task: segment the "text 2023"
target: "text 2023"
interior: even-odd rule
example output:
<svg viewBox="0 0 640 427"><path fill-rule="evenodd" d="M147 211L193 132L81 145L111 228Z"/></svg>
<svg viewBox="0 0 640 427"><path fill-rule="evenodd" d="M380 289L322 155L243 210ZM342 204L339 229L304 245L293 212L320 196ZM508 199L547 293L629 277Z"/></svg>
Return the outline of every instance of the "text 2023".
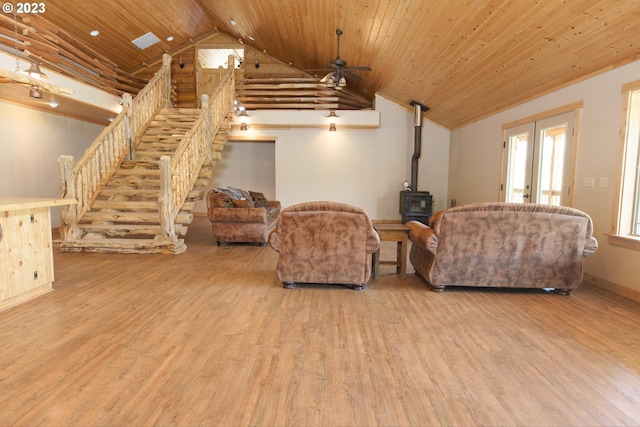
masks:
<svg viewBox="0 0 640 427"><path fill-rule="evenodd" d="M38 3L32 2L34 3L16 3L16 14L35 14L44 13L46 9L45 3Z"/></svg>

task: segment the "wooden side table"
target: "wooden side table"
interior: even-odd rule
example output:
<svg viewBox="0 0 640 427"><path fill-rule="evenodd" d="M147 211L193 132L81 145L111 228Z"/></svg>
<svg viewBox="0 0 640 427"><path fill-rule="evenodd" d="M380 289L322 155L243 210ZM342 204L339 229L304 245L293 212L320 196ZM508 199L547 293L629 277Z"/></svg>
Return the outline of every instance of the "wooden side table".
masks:
<svg viewBox="0 0 640 427"><path fill-rule="evenodd" d="M400 220L373 220L372 223L379 235L381 241L393 241L397 242L396 260L392 261L382 261L380 258L380 249L372 254L372 274L374 278L379 276L379 264L392 265L396 265L396 273L400 274L402 279L406 279L406 262L407 250L408 232L409 228L403 224Z"/></svg>

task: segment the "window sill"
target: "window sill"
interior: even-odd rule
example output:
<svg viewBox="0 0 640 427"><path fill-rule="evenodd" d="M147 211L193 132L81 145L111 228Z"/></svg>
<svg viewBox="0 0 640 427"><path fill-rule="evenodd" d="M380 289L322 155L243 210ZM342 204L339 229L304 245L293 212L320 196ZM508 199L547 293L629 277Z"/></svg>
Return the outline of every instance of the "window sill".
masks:
<svg viewBox="0 0 640 427"><path fill-rule="evenodd" d="M630 236L617 235L613 234L607 234L609 244L626 248L634 250L640 251L640 237Z"/></svg>

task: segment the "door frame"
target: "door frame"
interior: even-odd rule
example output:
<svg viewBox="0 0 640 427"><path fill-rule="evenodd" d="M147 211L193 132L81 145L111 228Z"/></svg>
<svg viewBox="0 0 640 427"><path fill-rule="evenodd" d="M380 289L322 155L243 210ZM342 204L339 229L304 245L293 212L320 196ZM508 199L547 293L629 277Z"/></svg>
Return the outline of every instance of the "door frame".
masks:
<svg viewBox="0 0 640 427"><path fill-rule="evenodd" d="M574 206L576 182L577 160L580 137L579 139L580 120L584 101L579 101L573 103L504 124L502 126L501 157L498 190L498 200L504 201L506 197L506 162L508 162L508 157L506 147L506 136L507 130L515 127L524 125L531 122L535 122L570 112L574 112L574 130L571 149L572 157L570 166L569 191L569 195L564 199L567 203L566 206L570 207Z"/></svg>

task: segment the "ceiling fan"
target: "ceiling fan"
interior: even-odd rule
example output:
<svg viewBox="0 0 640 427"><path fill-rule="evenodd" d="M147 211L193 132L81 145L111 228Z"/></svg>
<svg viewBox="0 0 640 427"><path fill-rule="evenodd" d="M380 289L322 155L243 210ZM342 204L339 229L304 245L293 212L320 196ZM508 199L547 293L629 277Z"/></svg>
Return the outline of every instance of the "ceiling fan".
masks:
<svg viewBox="0 0 640 427"><path fill-rule="evenodd" d="M337 90L342 90L347 84L346 77L357 81L363 78L351 72L352 71L371 71L371 68L367 66L347 66L347 62L340 58L340 37L343 33L341 29L336 29L337 41L337 57L328 63L332 68L322 70L331 70L328 74L323 77L320 81L330 88L334 88Z"/></svg>

